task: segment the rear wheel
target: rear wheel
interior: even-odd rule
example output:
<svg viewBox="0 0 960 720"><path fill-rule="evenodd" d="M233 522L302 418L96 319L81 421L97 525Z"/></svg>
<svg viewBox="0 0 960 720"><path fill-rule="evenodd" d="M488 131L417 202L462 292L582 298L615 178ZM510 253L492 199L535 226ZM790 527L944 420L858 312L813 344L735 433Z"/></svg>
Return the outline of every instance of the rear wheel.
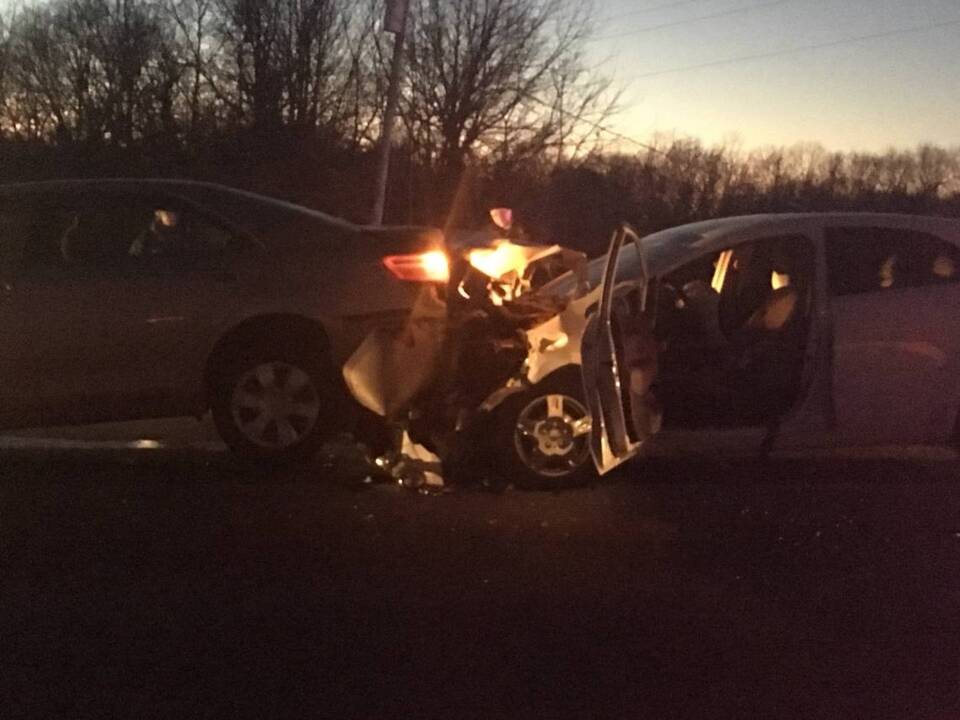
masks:
<svg viewBox="0 0 960 720"><path fill-rule="evenodd" d="M497 468L507 480L528 489L555 489L580 485L590 480L594 475L590 451L591 416L585 401L578 367L572 367L557 372L526 391L511 397L496 410L495 447L491 449Z"/></svg>
<svg viewBox="0 0 960 720"><path fill-rule="evenodd" d="M282 341L272 345L260 343L237 353L218 374L213 390L212 407L214 420L222 438L235 453L249 460L284 462L310 458L324 441L335 432L340 403L336 393L326 379L321 355L307 350L298 350Z"/></svg>

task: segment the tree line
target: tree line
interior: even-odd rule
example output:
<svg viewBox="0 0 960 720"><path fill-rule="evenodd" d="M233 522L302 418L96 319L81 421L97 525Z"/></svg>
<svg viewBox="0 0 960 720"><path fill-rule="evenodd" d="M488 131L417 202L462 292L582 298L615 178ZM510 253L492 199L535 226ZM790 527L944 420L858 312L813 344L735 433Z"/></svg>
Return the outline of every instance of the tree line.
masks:
<svg viewBox="0 0 960 720"><path fill-rule="evenodd" d="M389 36L382 32L383 0L44 0L17 7L0 24L0 134L8 139L121 147L199 147L212 136L247 130L264 139L292 129L356 151L369 147L379 133L379 115L384 99ZM589 5L575 0L411 0L402 117L405 140L419 162L446 170L460 170L472 156L517 158L569 147L579 125L605 113L607 83L592 76L582 56L591 25Z"/></svg>
<svg viewBox="0 0 960 720"><path fill-rule="evenodd" d="M926 143L912 149L893 149L883 152L831 152L815 143L802 143L786 148L763 148L746 151L733 144L708 147L696 139L654 138L645 149L629 153L600 153L575 165L557 167L544 174L535 172L513 185L505 178L485 186L498 189L490 199L516 194L525 197L526 214L537 217L536 226L548 226L555 235L600 252L610 227L624 218L644 232L698 220L734 215L773 212L858 211L943 215L960 218L960 148L949 149Z"/></svg>
<svg viewBox="0 0 960 720"><path fill-rule="evenodd" d="M371 151L378 135L392 41L382 30L383 0L29 0L0 17L0 180L103 175L174 175L216 180L284 197L361 221L369 210L373 165ZM482 221L483 211L492 204L514 205L534 233L595 251L612 222L628 218L644 231L694 219L744 212L846 208L956 214L960 152L928 145L883 153L831 153L813 144L746 152L734 146L708 147L693 139L656 138L637 147L604 131L605 123L618 109L616 87L591 67L587 50L594 25L591 5L575 0L411 0L400 118L388 203L387 221L469 224Z"/></svg>

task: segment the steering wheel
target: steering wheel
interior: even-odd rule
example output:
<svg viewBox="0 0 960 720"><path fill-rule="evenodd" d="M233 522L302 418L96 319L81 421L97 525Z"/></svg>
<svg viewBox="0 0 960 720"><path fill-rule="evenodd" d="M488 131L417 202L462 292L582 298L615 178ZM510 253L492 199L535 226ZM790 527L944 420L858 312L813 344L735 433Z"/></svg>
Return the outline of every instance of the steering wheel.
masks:
<svg viewBox="0 0 960 720"><path fill-rule="evenodd" d="M690 299L684 288L673 283L664 281L659 284L658 313L665 313L672 317L682 313L686 309L690 307Z"/></svg>

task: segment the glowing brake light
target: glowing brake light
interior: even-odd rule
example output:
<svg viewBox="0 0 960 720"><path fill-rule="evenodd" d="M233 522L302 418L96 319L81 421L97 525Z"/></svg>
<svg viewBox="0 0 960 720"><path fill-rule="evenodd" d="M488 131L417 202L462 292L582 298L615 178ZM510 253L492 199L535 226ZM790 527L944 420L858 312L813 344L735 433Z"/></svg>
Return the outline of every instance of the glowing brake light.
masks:
<svg viewBox="0 0 960 720"><path fill-rule="evenodd" d="M400 280L414 282L429 282L444 283L448 281L450 275L448 259L444 252L438 250L419 254L389 256L384 258L383 262L387 269Z"/></svg>

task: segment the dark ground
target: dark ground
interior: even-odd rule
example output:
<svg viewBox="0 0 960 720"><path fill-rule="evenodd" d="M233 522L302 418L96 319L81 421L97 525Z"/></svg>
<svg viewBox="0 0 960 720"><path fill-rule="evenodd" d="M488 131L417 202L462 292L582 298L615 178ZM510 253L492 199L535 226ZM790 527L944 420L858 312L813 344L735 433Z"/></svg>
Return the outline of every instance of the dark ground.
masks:
<svg viewBox="0 0 960 720"><path fill-rule="evenodd" d="M660 460L634 465L593 487L556 494L457 492L429 498L388 485L359 489L329 482L333 471L324 465L272 477L252 476L215 449L134 450L71 447L0 449L0 705L3 717L187 717L548 718L560 716L634 718L960 718L960 480L956 460L900 457L778 459L763 467L758 461Z"/></svg>

